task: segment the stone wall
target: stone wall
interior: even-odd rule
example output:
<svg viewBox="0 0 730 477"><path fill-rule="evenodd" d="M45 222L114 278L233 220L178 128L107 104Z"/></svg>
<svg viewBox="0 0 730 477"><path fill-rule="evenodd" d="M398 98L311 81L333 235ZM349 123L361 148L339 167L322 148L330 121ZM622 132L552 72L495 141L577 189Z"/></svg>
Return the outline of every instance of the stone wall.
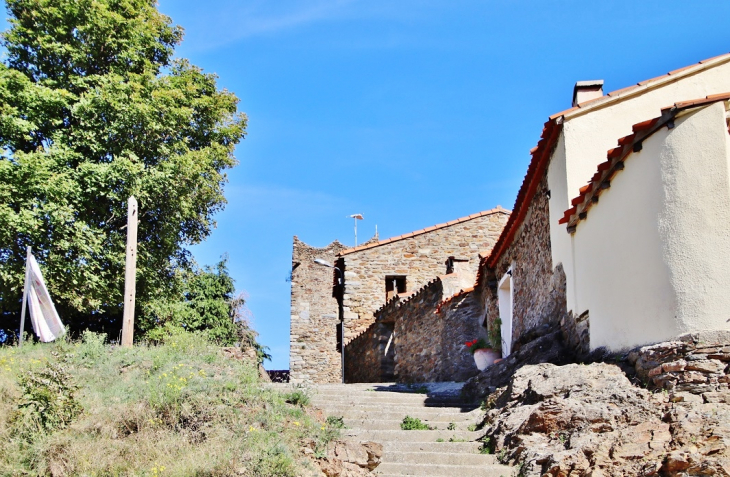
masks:
<svg viewBox="0 0 730 477"><path fill-rule="evenodd" d="M474 360L465 345L466 341L476 338L486 338L486 330L479 325L483 319L482 298L471 289L452 295L453 287L458 281L457 277L448 275L434 280L404 300L394 299L376 312L376 322L346 345L346 382L383 382L393 378L399 382L463 381L478 373ZM393 330L393 338L387 357L384 350ZM393 365L393 375L388 375L389 367Z"/></svg>
<svg viewBox="0 0 730 477"><path fill-rule="evenodd" d="M473 357L465 345L466 341L479 338L487 340L486 331L480 324L484 314L481 297L471 289L453 296L442 302L442 281L438 280L424 289L423 293L414 297L399 308L395 322L395 343L396 347L395 368L395 377L399 382L464 381L478 373Z"/></svg>
<svg viewBox="0 0 730 477"><path fill-rule="evenodd" d="M388 340L392 337L393 328L392 324L375 322L362 333L347 344L345 351L345 382L350 383L373 382L389 382L393 380L393 361L395 354L395 348L392 342L388 348Z"/></svg>
<svg viewBox="0 0 730 477"><path fill-rule="evenodd" d="M479 284L491 291L484 293L484 305L490 327L499 316L497 294L497 283L512 266L513 308L512 353L525 343L531 330L538 329L541 325L559 323L566 315L565 275L561 269L552 270L547 178L544 176L538 185L537 192L529 205L528 211L512 242L499 258L494 269L487 269L485 264L480 272L484 282Z"/></svg>
<svg viewBox="0 0 730 477"><path fill-rule="evenodd" d="M293 245L291 285L290 373L290 382L295 383L311 382L320 383L334 383L341 382L341 355L337 347L337 330L340 320L337 300L333 296L334 278L332 269L314 263L314 258L320 258L332 264L336 259L336 255L347 247L336 241L324 248L315 248L301 242L295 235Z"/></svg>
<svg viewBox="0 0 730 477"><path fill-rule="evenodd" d="M639 378L652 388L665 389L669 392L671 401L676 402L691 401L711 403L716 402L730 403L730 331L707 331L696 333L689 333L681 336L676 341L666 342L640 348L629 353L629 361L635 368Z"/></svg>
<svg viewBox="0 0 730 477"><path fill-rule="evenodd" d="M363 332L374 322L374 312L386 302L385 276L406 276L407 293L417 290L436 277L445 273L447 259L452 256L467 261L458 263L459 274L468 286L473 285L479 263L479 253L492 249L509 216L509 212L499 207L490 211L465 218L367 246L345 251L338 262L345 271L345 285L343 297L343 311L345 322L346 342Z"/></svg>

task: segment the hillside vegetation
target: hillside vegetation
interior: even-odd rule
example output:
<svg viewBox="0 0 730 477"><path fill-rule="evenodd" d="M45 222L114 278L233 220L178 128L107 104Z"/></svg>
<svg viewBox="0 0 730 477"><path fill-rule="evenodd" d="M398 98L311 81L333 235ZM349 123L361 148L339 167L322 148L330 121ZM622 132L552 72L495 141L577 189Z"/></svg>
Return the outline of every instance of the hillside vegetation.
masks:
<svg viewBox="0 0 730 477"><path fill-rule="evenodd" d="M0 347L0 475L131 475L164 476L189 475L301 476L308 474L313 465L299 454L301 443L315 441L315 454L324 453L328 442L338 436L338 431L315 418L303 406L309 399L300 389L286 395L264 387L259 380L256 364L230 359L202 333L180 333L167 337L161 344L127 349L104 344L102 336L87 332L81 341L50 344L28 344L20 348Z"/></svg>

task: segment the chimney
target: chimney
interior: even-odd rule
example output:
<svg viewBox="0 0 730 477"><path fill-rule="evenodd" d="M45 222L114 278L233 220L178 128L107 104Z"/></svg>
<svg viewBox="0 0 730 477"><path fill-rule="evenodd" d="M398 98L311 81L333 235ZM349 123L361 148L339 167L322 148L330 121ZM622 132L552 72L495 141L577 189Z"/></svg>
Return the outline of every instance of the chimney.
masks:
<svg viewBox="0 0 730 477"><path fill-rule="evenodd" d="M603 88L604 80L590 80L588 81L580 81L576 82L573 93L573 97L572 106L574 107L583 102L598 98L603 96Z"/></svg>

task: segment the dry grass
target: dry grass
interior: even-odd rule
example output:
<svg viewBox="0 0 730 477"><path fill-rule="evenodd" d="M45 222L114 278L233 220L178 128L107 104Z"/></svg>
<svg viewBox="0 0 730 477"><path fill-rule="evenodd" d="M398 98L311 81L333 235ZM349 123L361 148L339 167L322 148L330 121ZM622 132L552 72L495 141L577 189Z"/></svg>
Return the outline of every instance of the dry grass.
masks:
<svg viewBox="0 0 730 477"><path fill-rule="evenodd" d="M313 438L322 450L338 431L316 420L300 405L286 403L287 396L261 386L254 366L225 358L217 347L205 341L202 335L188 334L172 336L165 344L127 349L104 345L96 335L87 334L83 342L27 345L22 348L0 348L0 475L86 475L207 476L230 475L261 476L299 476L308 474L311 464L298 453L302 442ZM46 370L50 361L62 366L78 388L72 395L83 410L69 425L47 429L39 428L38 422L26 416L21 419L19 410L29 399L23 392L19 377Z"/></svg>

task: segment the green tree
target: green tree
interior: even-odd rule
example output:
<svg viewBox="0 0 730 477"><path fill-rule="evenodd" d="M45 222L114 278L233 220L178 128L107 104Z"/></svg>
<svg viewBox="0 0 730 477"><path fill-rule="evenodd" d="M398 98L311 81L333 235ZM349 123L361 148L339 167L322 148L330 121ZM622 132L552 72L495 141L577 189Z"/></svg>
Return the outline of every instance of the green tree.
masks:
<svg viewBox="0 0 730 477"><path fill-rule="evenodd" d="M177 270L175 292L171 298L153 300L146 304L146 312L138 323L139 327L146 332L146 337L153 342L163 342L169 337L184 331L188 332L201 331L206 333L211 341L224 345L239 343L245 348L251 347L255 349L260 363L272 357L267 353L268 348L256 342L257 333L251 328L243 294L235 294L234 282L228 271L226 256L213 267L208 266Z"/></svg>
<svg viewBox="0 0 730 477"><path fill-rule="evenodd" d="M94 327L93 321L119 322L122 301L127 197L135 194L140 205L137 299L139 311L149 310L148 303L175 294L176 271L187 267L190 259L186 247L206 238L214 226L212 216L224 206L223 186L226 181L225 170L235 165L234 146L245 136L246 116L237 111L238 100L233 93L217 88L215 75L208 74L183 59L173 59L174 48L182 40L182 29L157 11L154 0L6 0L11 28L1 36L8 57L0 66L0 306L5 317L18 314L26 245L30 245L43 268L51 292L64 319L74 328Z"/></svg>

